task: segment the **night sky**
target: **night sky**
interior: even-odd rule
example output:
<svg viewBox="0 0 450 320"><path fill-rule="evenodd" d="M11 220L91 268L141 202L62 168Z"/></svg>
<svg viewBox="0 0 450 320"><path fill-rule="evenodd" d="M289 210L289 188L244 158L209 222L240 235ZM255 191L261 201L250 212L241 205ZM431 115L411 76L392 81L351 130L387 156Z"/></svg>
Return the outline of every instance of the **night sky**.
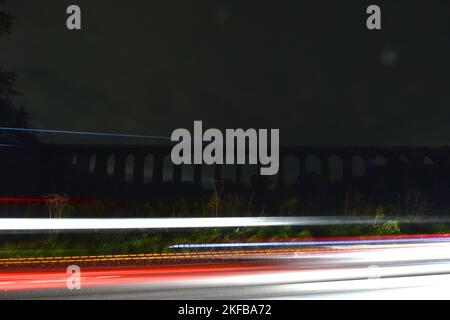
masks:
<svg viewBox="0 0 450 320"><path fill-rule="evenodd" d="M450 1L441 0L403 1L245 1L177 0L156 1L132 0L117 2L102 0L10 0L5 9L16 17L11 37L0 39L0 67L17 72L17 88L24 94L18 101L31 113L33 125L38 128L101 131L126 133L170 135L171 131L179 127L192 128L193 120L203 120L206 127L231 128L279 128L283 143L316 145L382 144L450 145ZM83 30L74 32L66 29L66 7L71 4L79 4L83 11ZM369 31L366 27L366 9L369 4L379 4L382 10L382 31Z"/></svg>

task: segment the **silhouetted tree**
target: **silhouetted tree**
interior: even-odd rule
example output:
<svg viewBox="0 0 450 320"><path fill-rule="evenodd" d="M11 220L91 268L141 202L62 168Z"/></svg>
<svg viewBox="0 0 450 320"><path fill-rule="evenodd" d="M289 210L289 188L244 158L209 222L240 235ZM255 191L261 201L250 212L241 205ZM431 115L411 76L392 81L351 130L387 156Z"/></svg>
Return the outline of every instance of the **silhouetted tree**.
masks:
<svg viewBox="0 0 450 320"><path fill-rule="evenodd" d="M0 126L17 127L30 127L29 120L29 115L22 106L18 106L14 104L14 98L21 93L14 88L16 80L16 76L14 72L6 72L0 66ZM34 135L23 133L5 132L0 129L0 143L34 142L36 139ZM0 37L10 35L12 26L13 18L12 16L3 10L6 0L0 0Z"/></svg>

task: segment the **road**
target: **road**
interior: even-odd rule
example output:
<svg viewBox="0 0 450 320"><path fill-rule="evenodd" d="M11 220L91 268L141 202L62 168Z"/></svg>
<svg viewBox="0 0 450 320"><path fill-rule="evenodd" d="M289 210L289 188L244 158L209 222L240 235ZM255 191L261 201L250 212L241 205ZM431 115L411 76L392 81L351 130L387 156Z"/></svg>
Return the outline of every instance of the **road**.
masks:
<svg viewBox="0 0 450 320"><path fill-rule="evenodd" d="M68 290L68 277L65 268L37 270L8 270L0 272L0 299L180 299L184 300L233 299L450 299L450 243L435 241L429 243L334 246L326 250L281 252L269 255L249 255L244 258L192 263L166 264L151 266L89 267L81 268L80 289Z"/></svg>

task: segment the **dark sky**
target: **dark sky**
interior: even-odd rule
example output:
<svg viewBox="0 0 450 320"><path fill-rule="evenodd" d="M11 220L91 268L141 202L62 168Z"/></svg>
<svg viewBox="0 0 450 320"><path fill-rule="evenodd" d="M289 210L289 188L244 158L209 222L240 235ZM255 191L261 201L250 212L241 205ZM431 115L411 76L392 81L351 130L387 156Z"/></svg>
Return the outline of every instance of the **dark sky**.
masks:
<svg viewBox="0 0 450 320"><path fill-rule="evenodd" d="M140 0L117 1L105 0L10 0L6 9L17 18L10 38L0 40L0 67L17 72L17 88L25 94L19 101L32 114L34 127L42 128L170 135L172 130L181 127L191 128L193 120L203 120L207 127L232 128L280 128L282 141L291 144L377 144L416 144L437 145L450 144L450 1L442 0L341 1L335 0L284 1ZM65 28L66 7L71 4L79 4L83 11L83 31L71 32ZM381 5L383 31L366 30L366 8L369 3Z"/></svg>

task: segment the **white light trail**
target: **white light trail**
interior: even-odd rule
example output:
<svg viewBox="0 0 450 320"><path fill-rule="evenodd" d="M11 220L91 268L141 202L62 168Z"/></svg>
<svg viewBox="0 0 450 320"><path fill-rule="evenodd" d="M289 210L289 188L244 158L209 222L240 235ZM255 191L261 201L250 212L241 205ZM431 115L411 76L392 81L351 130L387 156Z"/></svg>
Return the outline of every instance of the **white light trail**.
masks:
<svg viewBox="0 0 450 320"><path fill-rule="evenodd" d="M117 218L111 219L107 218L101 219L51 219L47 218L35 219L0 219L0 231L28 231L51 230L109 230L114 229L118 230L137 229L170 229L236 227L259 227L282 226L352 225L382 223L394 218L387 219L376 219L373 217L336 217L330 216L328 217L244 217L222 218ZM427 217L426 220L415 221L407 217L405 218L395 218L396 221L402 223L420 223L444 221L440 218Z"/></svg>
<svg viewBox="0 0 450 320"><path fill-rule="evenodd" d="M228 227L246 227L269 226L305 225L312 224L314 220L307 218L280 218L275 218L147 218L137 219L133 218L113 219L0 219L0 231L28 231L51 230L92 230L129 229L165 229L188 228L205 228Z"/></svg>
<svg viewBox="0 0 450 320"><path fill-rule="evenodd" d="M194 244L179 244L170 246L171 249L210 249L233 248L281 247L310 246L328 246L351 245L365 245L388 244L412 244L419 243L442 242L450 242L450 237L424 237L416 238L413 237L409 238L401 238L369 239L345 240L335 240L325 241L321 240L307 241L287 241L265 242L251 242L229 243L216 243Z"/></svg>

